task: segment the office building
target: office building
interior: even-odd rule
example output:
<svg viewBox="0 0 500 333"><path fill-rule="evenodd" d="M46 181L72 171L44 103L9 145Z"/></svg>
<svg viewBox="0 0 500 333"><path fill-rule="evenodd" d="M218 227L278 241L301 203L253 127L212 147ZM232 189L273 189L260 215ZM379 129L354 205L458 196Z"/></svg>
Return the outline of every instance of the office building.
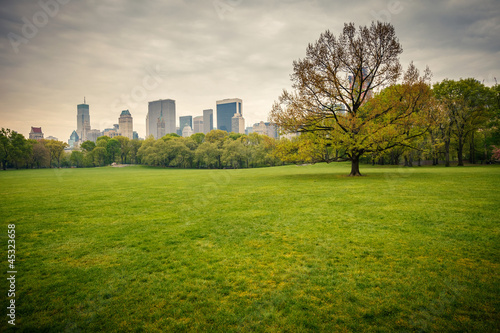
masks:
<svg viewBox="0 0 500 333"><path fill-rule="evenodd" d="M268 122L265 122L265 124L267 128L267 134L269 137L277 139L278 137L278 133L276 124Z"/></svg>
<svg viewBox="0 0 500 333"><path fill-rule="evenodd" d="M277 132L277 128L275 124L273 123L261 121L262 122L256 123L253 125L252 132L255 133L262 135L266 135L272 138L276 138L278 137Z"/></svg>
<svg viewBox="0 0 500 333"><path fill-rule="evenodd" d="M40 140L44 139L44 135L42 131L41 127L31 127L31 130L29 134L29 139L38 140Z"/></svg>
<svg viewBox="0 0 500 333"><path fill-rule="evenodd" d="M77 107L77 130L76 130L79 137L82 141L86 141L86 132L90 131L90 124L89 105L85 103L85 97L84 99L84 103L82 104L78 104Z"/></svg>
<svg viewBox="0 0 500 333"><path fill-rule="evenodd" d="M213 130L213 109L205 109L207 110L203 110L203 133L206 134L212 130Z"/></svg>
<svg viewBox="0 0 500 333"><path fill-rule="evenodd" d="M102 133L103 136L106 136L112 138L122 135L118 132L116 128L106 128Z"/></svg>
<svg viewBox="0 0 500 333"><path fill-rule="evenodd" d="M187 125L183 128L182 132L182 136L185 137L190 137L193 133L193 131L191 127Z"/></svg>
<svg viewBox="0 0 500 333"><path fill-rule="evenodd" d="M193 117L191 116L183 116L179 117L179 127L182 132L186 126L189 126L192 130L193 126Z"/></svg>
<svg viewBox="0 0 500 333"><path fill-rule="evenodd" d="M133 119L129 111L130 110L123 110L120 115L119 120L119 131L120 135L126 137L130 139L133 139Z"/></svg>
<svg viewBox="0 0 500 333"><path fill-rule="evenodd" d="M78 146L79 138L79 137L76 131L74 130L71 135L69 140L68 141L69 147L72 148L76 148Z"/></svg>
<svg viewBox="0 0 500 333"><path fill-rule="evenodd" d="M97 140L97 138L103 135L103 134L104 133L97 129L92 129L86 132L86 136L85 140L82 140L82 142L85 141L91 141L95 143Z"/></svg>
<svg viewBox="0 0 500 333"><path fill-rule="evenodd" d="M259 123L255 123L253 126L253 131L251 132L261 135L267 135L267 129L264 122L262 121Z"/></svg>
<svg viewBox="0 0 500 333"><path fill-rule="evenodd" d="M244 119L240 113L236 113L232 118L232 120L231 131L235 133L245 134L245 123Z"/></svg>
<svg viewBox="0 0 500 333"><path fill-rule="evenodd" d="M204 131L204 125L203 121L204 117L202 116L198 116L193 118L193 132L196 133L203 133Z"/></svg>
<svg viewBox="0 0 500 333"><path fill-rule="evenodd" d="M217 129L225 131L232 132L232 119L235 114L238 113L242 115L242 100L237 98L232 99L228 99L220 100L216 102L217 106Z"/></svg>
<svg viewBox="0 0 500 333"><path fill-rule="evenodd" d="M160 138L167 134L176 133L176 117L175 100L167 99L165 100L161 100L153 101L148 103L148 113L146 117L146 135L147 137L151 135L156 139Z"/></svg>

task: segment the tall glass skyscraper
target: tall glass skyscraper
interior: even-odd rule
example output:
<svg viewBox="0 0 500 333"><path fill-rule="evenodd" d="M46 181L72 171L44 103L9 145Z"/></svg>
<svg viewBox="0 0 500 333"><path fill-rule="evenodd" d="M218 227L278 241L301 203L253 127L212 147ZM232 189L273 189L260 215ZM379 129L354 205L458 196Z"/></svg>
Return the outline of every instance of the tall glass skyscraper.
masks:
<svg viewBox="0 0 500 333"><path fill-rule="evenodd" d="M85 98L83 104L78 104L77 107L77 133L79 137L82 141L84 141L86 136L86 132L90 130L90 124L89 105L85 103Z"/></svg>
<svg viewBox="0 0 500 333"><path fill-rule="evenodd" d="M160 100L149 102L148 107L148 113L146 117L146 137L152 135L156 139L160 138L167 134L176 133L176 119L175 100L168 99L164 100Z"/></svg>
<svg viewBox="0 0 500 333"><path fill-rule="evenodd" d="M228 132L232 132L232 119L235 114L238 113L242 115L242 100L237 98L232 99L228 99L220 100L216 102L217 106L217 129L223 130Z"/></svg>

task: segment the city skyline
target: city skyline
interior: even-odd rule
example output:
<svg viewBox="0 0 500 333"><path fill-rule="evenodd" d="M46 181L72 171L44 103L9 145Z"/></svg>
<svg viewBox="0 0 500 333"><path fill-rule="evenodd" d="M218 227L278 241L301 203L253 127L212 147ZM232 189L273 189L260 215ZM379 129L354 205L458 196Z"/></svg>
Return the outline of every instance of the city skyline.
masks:
<svg viewBox="0 0 500 333"><path fill-rule="evenodd" d="M353 22L357 25L368 25L375 20L387 21L393 24L404 51L401 57L402 66L406 67L412 59L421 71L427 64L433 73L433 81L474 77L491 87L500 76L500 9L494 0L422 2L408 0L394 1L353 1L348 4L327 0L215 1L182 0L169 2L152 1L147 4L130 1L115 2L105 1L70 2L65 0L45 0L31 3L8 2L0 10L0 66L4 79L0 84L0 126L14 130L28 137L31 127L41 127L46 136L54 136L66 142L75 128L75 106L85 95L91 107L90 127L102 129L116 123L117 114L128 109L134 117L134 125L140 137L145 137L148 102L167 97L176 100L177 116L200 115L207 109L216 109L215 101L228 96L237 96L245 101L245 122L250 124L266 121L272 105L284 88L289 89L293 61L304 57L308 43L313 43L325 29L338 36L345 22Z"/></svg>

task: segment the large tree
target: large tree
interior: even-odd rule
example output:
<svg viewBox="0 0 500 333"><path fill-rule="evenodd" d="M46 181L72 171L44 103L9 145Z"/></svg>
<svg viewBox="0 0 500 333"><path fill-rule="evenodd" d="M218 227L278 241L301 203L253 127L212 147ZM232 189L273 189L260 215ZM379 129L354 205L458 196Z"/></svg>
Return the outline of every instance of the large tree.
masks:
<svg viewBox="0 0 500 333"><path fill-rule="evenodd" d="M120 141L115 138L113 138L109 140L106 145L106 149L110 163L114 163L116 159L116 156L121 153L120 152L121 145Z"/></svg>
<svg viewBox="0 0 500 333"><path fill-rule="evenodd" d="M0 162L1 160L3 170L6 170L7 164L9 160L11 154L12 146L10 139L12 135L12 131L9 129L1 128L0 133Z"/></svg>
<svg viewBox="0 0 500 333"><path fill-rule="evenodd" d="M33 162L36 166L37 168L50 166L51 157L49 149L42 143L40 142L34 142L33 145Z"/></svg>
<svg viewBox="0 0 500 333"><path fill-rule="evenodd" d="M129 156L129 153L131 149L131 145L130 140L128 137L121 136L117 136L113 139L116 139L120 144L119 152L121 161L121 164L125 164L127 161L127 156Z"/></svg>
<svg viewBox="0 0 500 333"><path fill-rule="evenodd" d="M463 148L468 138L474 141L474 133L489 119L490 109L492 102L492 94L491 90L478 81L472 78L457 81L445 79L441 82L434 85L433 90L437 100L439 101L446 115L446 123L447 135L445 139L448 144L446 147L447 155L449 154L449 142L452 136L456 137L457 143L458 166L463 166ZM449 166L449 160L446 165ZM470 155L474 154L473 150Z"/></svg>
<svg viewBox="0 0 500 333"><path fill-rule="evenodd" d="M294 62L291 78L294 92L284 91L277 102L273 106L270 119L286 132L310 132L320 137L318 141L325 142L325 153L328 147L335 148L338 154L325 154L324 161L351 160L351 176L360 176L359 167L360 157L366 154L374 155L397 146L407 144L409 137L423 133L410 133L416 119L415 115L424 109L431 92L427 83L431 75L427 69L422 77L412 63L404 74L399 59L402 49L392 25L388 23L377 22L368 27L356 27L352 24L345 24L343 31L337 38L329 30L320 35L319 40L308 46L305 58ZM399 82L403 78L400 84L387 90L376 101L369 103L375 92Z"/></svg>
<svg viewBox="0 0 500 333"><path fill-rule="evenodd" d="M50 153L51 161L56 162L58 168L59 166L60 168L60 160L65 148L68 147L68 144L64 142L55 140L43 140L42 142L49 151Z"/></svg>

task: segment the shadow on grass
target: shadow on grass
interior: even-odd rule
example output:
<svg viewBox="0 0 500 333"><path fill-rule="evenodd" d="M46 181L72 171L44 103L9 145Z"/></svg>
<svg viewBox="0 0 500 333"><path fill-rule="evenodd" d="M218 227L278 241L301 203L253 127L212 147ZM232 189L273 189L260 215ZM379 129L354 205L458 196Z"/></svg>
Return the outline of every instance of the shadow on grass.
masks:
<svg viewBox="0 0 500 333"><path fill-rule="evenodd" d="M376 166L370 166L361 171L361 176L353 177L349 175L349 171L343 170L334 170L323 172L301 172L290 174L276 175L276 178L292 180L326 181L337 180L346 180L356 182L366 180L374 181L381 180L385 181L397 178L407 178L415 176L422 177L432 177L436 176L436 171L431 168L417 167L385 166L380 167Z"/></svg>
<svg viewBox="0 0 500 333"><path fill-rule="evenodd" d="M361 176L353 177L350 176L344 172L333 172L329 173L302 173L292 174L276 175L276 177L281 179L296 180L322 181L341 180L345 180L352 179L353 181L366 179L370 178L371 179L384 179L384 173L368 173Z"/></svg>

